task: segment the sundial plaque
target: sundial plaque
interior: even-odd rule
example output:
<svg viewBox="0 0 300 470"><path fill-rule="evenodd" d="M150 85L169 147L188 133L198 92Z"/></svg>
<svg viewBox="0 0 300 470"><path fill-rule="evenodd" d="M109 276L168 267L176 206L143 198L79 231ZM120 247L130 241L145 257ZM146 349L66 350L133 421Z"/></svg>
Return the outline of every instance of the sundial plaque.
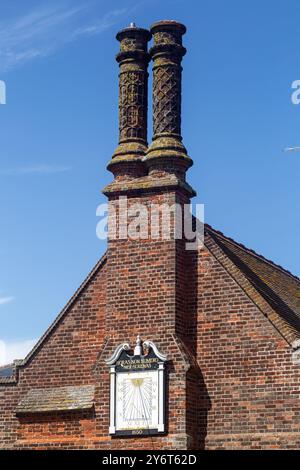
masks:
<svg viewBox="0 0 300 470"><path fill-rule="evenodd" d="M165 432L165 364L167 357L160 352L152 341L146 341L142 343L138 336L136 345L133 355L129 355L130 347L128 343L124 343L118 346L113 354L106 362L110 369L110 422L109 433L112 435L134 436L141 435L155 435Z"/></svg>

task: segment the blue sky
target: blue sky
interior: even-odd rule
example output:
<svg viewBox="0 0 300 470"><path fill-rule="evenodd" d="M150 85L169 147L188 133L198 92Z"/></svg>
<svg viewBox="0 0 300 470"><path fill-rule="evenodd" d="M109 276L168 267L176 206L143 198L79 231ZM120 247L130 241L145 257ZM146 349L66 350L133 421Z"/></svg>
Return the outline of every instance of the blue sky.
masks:
<svg viewBox="0 0 300 470"><path fill-rule="evenodd" d="M8 104L0 106L1 141L0 150L0 347L6 347L6 359L22 357L53 320L105 250L105 242L96 239L96 207L106 199L99 191L112 179L105 167L117 144L117 65L113 59L119 47L114 34L134 20L138 26L147 27L159 19L176 19L186 24L188 31L184 41L189 53L184 59L183 96L183 139L196 165L189 171L189 181L198 192L197 202L205 204L206 222L300 276L300 252L299 247L300 153L283 153L282 148L300 145L300 107L291 103L291 83L300 78L299 42L299 24L300 4L295 0L262 1L254 0L143 0L139 1L65 0L38 1L2 0L0 26L0 79L6 81Z"/></svg>

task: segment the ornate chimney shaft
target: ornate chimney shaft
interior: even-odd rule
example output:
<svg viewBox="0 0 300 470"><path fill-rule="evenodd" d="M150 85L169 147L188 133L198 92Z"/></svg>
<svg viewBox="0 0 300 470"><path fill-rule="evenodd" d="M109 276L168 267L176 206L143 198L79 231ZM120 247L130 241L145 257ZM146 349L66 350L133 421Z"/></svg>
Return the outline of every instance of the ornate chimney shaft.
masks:
<svg viewBox="0 0 300 470"><path fill-rule="evenodd" d="M119 144L108 167L113 172L116 177L121 175L129 177L131 174L137 176L139 172L143 173L141 159L145 154L147 150L147 138L148 78L147 68L150 58L147 49L147 44L151 37L150 31L141 28L137 28L133 22L129 27L124 29L117 34L117 40L120 41L120 51L117 56L116 59L120 66L119 83Z"/></svg>
<svg viewBox="0 0 300 470"><path fill-rule="evenodd" d="M154 44L150 51L150 55L154 62L153 67L153 141L148 151L147 160L150 171L159 164L161 166L169 166L171 159L179 171L184 175L187 168L192 165L192 160L188 157L186 149L182 143L181 130L181 82L182 72L181 61L187 50L182 45L182 36L187 31L183 24L173 21L160 21L152 26L150 30L153 36Z"/></svg>
<svg viewBox="0 0 300 470"><path fill-rule="evenodd" d="M140 192L168 189L177 187L184 188L190 197L196 194L186 182L186 171L193 163L182 142L181 131L181 86L182 70L181 63L186 51L182 44L182 37L187 30L184 25L175 21L160 21L152 26L150 31L136 27L134 23L117 33L117 39L120 43L120 51L116 58L120 68L119 81L119 145L107 167L114 175L114 181L104 188L104 193L111 198L121 194L127 194L131 191ZM148 149L147 142L148 73L147 68L151 57L153 61L153 138L152 143ZM153 45L148 55L147 44L153 36Z"/></svg>

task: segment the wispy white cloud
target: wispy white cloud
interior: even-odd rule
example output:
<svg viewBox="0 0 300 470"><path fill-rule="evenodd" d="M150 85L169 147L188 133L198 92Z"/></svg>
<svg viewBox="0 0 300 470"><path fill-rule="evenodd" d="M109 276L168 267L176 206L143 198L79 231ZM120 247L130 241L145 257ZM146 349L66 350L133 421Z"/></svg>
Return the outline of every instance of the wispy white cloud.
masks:
<svg viewBox="0 0 300 470"><path fill-rule="evenodd" d="M41 175L53 174L65 172L71 170L71 168L70 167L54 165L48 165L44 164L46 165L40 165L25 167L14 168L4 169L0 169L0 175L4 176L27 175L32 175L36 174Z"/></svg>
<svg viewBox="0 0 300 470"><path fill-rule="evenodd" d="M14 299L14 297L0 297L0 306L6 304L11 303Z"/></svg>
<svg viewBox="0 0 300 470"><path fill-rule="evenodd" d="M126 8L114 9L101 16L94 13L94 2L82 2L82 4L72 8L65 5L57 4L47 8L41 7L26 14L12 19L2 19L0 22L0 73L14 68L31 60L47 56L66 44L76 40L82 37L101 33L108 28L114 25L122 15L126 13Z"/></svg>
<svg viewBox="0 0 300 470"><path fill-rule="evenodd" d="M118 21L119 17L123 15L127 11L124 7L123 9L118 9L111 11L102 17L97 19L93 22L87 25L77 28L69 39L73 40L80 36L89 35L95 35L100 33L111 27Z"/></svg>
<svg viewBox="0 0 300 470"><path fill-rule="evenodd" d="M24 340L12 342L7 342L0 339L0 366L12 363L16 359L24 359L36 343L38 341L35 339L31 340Z"/></svg>

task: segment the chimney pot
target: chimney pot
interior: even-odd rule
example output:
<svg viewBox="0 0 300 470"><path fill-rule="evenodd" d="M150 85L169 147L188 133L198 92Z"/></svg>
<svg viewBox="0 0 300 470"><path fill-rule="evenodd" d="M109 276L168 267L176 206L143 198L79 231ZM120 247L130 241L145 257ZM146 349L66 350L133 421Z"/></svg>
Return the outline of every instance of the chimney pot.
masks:
<svg viewBox="0 0 300 470"><path fill-rule="evenodd" d="M186 31L186 27L177 21L165 20L153 24L150 30L153 36L154 43L150 51L151 58L153 59L153 141L147 152L147 164L150 174L154 173L164 168L166 171L174 173L180 178L184 180L187 168L191 166L192 162L182 142L181 131L181 88L182 72L181 61L187 50L182 46L182 37Z"/></svg>
<svg viewBox="0 0 300 470"><path fill-rule="evenodd" d="M136 27L135 23L131 23L130 26L118 32L116 37L120 44L120 51L115 58L119 64L120 69L119 78L119 144L111 160L108 165L108 169L113 172L114 176L126 179L141 175L144 170L144 166L141 159L145 154L147 150L147 127L148 89L148 74L147 69L150 58L147 48L147 44L151 37L150 32L145 29Z"/></svg>

